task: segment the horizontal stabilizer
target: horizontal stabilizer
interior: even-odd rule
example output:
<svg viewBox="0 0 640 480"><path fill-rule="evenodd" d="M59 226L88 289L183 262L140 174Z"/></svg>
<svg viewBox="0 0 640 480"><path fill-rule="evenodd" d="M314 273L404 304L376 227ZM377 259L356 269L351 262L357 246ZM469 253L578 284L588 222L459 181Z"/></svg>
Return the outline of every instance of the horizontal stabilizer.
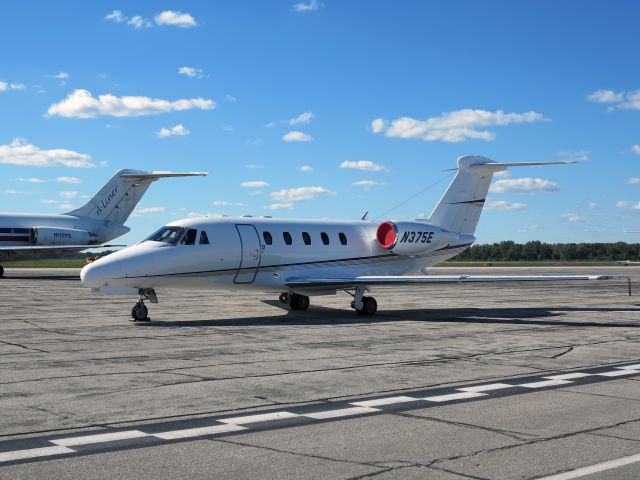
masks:
<svg viewBox="0 0 640 480"><path fill-rule="evenodd" d="M627 280L629 277L614 275L549 275L527 276L496 276L456 275L434 276L361 276L349 278L310 278L294 277L287 279L286 286L293 288L336 287L345 288L351 286L371 286L394 285L421 284L457 283L486 282L534 282L553 281L557 282L568 281L593 281L616 280Z"/></svg>
<svg viewBox="0 0 640 480"><path fill-rule="evenodd" d="M0 246L0 253L5 252L17 252L40 251L79 251L100 248L117 248L124 247L127 245L103 244L98 245L36 245L14 246Z"/></svg>
<svg viewBox="0 0 640 480"><path fill-rule="evenodd" d="M495 162L475 163L469 166L472 168L489 168L493 170L502 170L509 167L514 167L523 166L521 167L536 166L559 165L578 163L575 161L555 161L551 162L507 162L503 163Z"/></svg>
<svg viewBox="0 0 640 480"><path fill-rule="evenodd" d="M142 180L155 180L161 178L177 177L200 176L207 176L209 172L155 172L151 172L131 173L122 173L118 176L123 179Z"/></svg>

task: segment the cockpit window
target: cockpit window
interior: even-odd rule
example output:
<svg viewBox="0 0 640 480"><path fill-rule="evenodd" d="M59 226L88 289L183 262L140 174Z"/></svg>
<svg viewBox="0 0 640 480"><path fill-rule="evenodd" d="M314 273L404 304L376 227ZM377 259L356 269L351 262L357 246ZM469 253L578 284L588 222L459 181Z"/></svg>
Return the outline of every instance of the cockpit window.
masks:
<svg viewBox="0 0 640 480"><path fill-rule="evenodd" d="M180 241L181 245L195 245L197 234L197 230L195 229L188 229Z"/></svg>
<svg viewBox="0 0 640 480"><path fill-rule="evenodd" d="M145 240L150 241L154 241L167 243L173 245L175 245L185 229L181 227L168 226L164 226Z"/></svg>
<svg viewBox="0 0 640 480"><path fill-rule="evenodd" d="M209 240L207 235L205 231L201 231L199 244L203 245L204 244L208 245L209 244Z"/></svg>

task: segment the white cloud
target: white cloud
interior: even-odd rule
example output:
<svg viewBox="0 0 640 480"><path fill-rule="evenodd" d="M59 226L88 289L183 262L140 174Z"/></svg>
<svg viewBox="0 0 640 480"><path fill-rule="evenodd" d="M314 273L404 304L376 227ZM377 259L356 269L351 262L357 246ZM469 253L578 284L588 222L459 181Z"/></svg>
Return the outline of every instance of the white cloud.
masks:
<svg viewBox="0 0 640 480"><path fill-rule="evenodd" d="M384 165L377 164L373 162L368 160L348 161L345 160L341 163L340 168L345 169L353 169L365 171L381 171L385 169Z"/></svg>
<svg viewBox="0 0 640 480"><path fill-rule="evenodd" d="M419 120L408 117L403 117L393 120L388 127L381 118L372 121L372 130L378 134L384 130L386 137L407 138L416 138L428 141L462 142L468 138L489 141L495 140L495 134L491 131L479 129L483 127L536 122L545 120L542 114L532 111L521 113L506 113L500 110L493 112L476 109L464 109L450 112L446 112L437 117L431 117L424 120Z"/></svg>
<svg viewBox="0 0 640 480"><path fill-rule="evenodd" d="M133 210L133 211L131 215L133 217L138 217L144 215L157 213L161 213L165 211L165 207L138 207Z"/></svg>
<svg viewBox="0 0 640 480"><path fill-rule="evenodd" d="M62 166L78 168L87 168L93 166L88 155L65 149L55 149L43 150L31 144L28 144L25 139L16 138L8 145L0 145L0 164L9 164L27 166L49 167L52 166Z"/></svg>
<svg viewBox="0 0 640 480"><path fill-rule="evenodd" d="M253 169L261 169L266 168L262 165L256 164L248 164L244 165L244 168Z"/></svg>
<svg viewBox="0 0 640 480"><path fill-rule="evenodd" d="M15 90L22 90L26 88L26 85L25 85L21 83L9 83L4 81L0 81L0 91Z"/></svg>
<svg viewBox="0 0 640 480"><path fill-rule="evenodd" d="M287 123L290 125L307 124L308 124L312 121L315 116L312 111L307 111L303 113L294 118L289 119Z"/></svg>
<svg viewBox="0 0 640 480"><path fill-rule="evenodd" d="M56 181L60 183L71 184L79 184L81 183L81 179L77 177L64 176L56 177Z"/></svg>
<svg viewBox="0 0 640 480"><path fill-rule="evenodd" d="M264 187L269 186L269 183L265 181L245 181L240 183L241 187L248 188L260 188Z"/></svg>
<svg viewBox="0 0 640 480"><path fill-rule="evenodd" d="M636 177L631 177L624 182L627 184L632 184L630 185L640 184L640 178Z"/></svg>
<svg viewBox="0 0 640 480"><path fill-rule="evenodd" d="M235 103L237 102L237 98L235 96L227 94L225 97L224 97L227 102L231 103Z"/></svg>
<svg viewBox="0 0 640 480"><path fill-rule="evenodd" d="M525 177L524 178L506 179L502 179L497 181L490 186L490 191L496 193L518 192L521 193L533 193L545 191L548 192L559 190L559 185L549 180L537 178Z"/></svg>
<svg viewBox="0 0 640 480"><path fill-rule="evenodd" d="M139 15L136 15L132 17L127 21L127 24L131 25L136 29L145 27L149 28L153 26L152 25L150 21L146 19Z"/></svg>
<svg viewBox="0 0 640 480"><path fill-rule="evenodd" d="M203 74L203 70L199 68L198 68L183 66L178 69L179 74L194 78L202 78Z"/></svg>
<svg viewBox="0 0 640 480"><path fill-rule="evenodd" d="M118 10L114 10L114 11L104 17L105 20L111 21L117 23L123 23L126 19L122 12Z"/></svg>
<svg viewBox="0 0 640 480"><path fill-rule="evenodd" d="M586 217L578 214L572 213L565 213L561 215L561 218L571 223L582 222L586 220Z"/></svg>
<svg viewBox="0 0 640 480"><path fill-rule="evenodd" d="M597 90L587 96L587 100L592 102L599 103L616 103L622 101L623 97L623 93L617 93L611 90Z"/></svg>
<svg viewBox="0 0 640 480"><path fill-rule="evenodd" d="M233 202L221 200L216 200L211 203L215 206L245 206L245 204L243 203L237 202Z"/></svg>
<svg viewBox="0 0 640 480"><path fill-rule="evenodd" d="M272 193L270 195L276 202L287 203L310 200L319 195L332 195L336 193L319 186L312 186L310 187L300 187L280 190Z"/></svg>
<svg viewBox="0 0 640 480"><path fill-rule="evenodd" d="M274 204L270 204L263 207L265 209L271 210L292 209L294 205L291 203L272 203Z"/></svg>
<svg viewBox="0 0 640 480"><path fill-rule="evenodd" d="M506 201L502 200L498 200L496 201L491 201L486 203L484 208L487 210L498 211L512 211L525 209L527 206L523 203L510 203Z"/></svg>
<svg viewBox="0 0 640 480"><path fill-rule="evenodd" d="M162 12L154 17L155 23L162 26L166 25L171 26L175 26L183 28L189 28L197 26L198 24L192 15L188 13L184 13L177 11L167 10Z"/></svg>
<svg viewBox="0 0 640 480"><path fill-rule="evenodd" d="M375 186L382 186L386 183L373 180L360 180L358 181L353 181L352 185L361 187L365 189L366 190L368 190Z"/></svg>
<svg viewBox="0 0 640 480"><path fill-rule="evenodd" d="M37 184L46 183L46 180L34 177L30 178L19 178L18 181L23 182Z"/></svg>
<svg viewBox="0 0 640 480"><path fill-rule="evenodd" d="M635 210L640 210L640 202L637 203L631 206L631 208Z"/></svg>
<svg viewBox="0 0 640 480"><path fill-rule="evenodd" d="M60 193L60 197L67 199L75 198L78 194L78 192L76 191L61 191Z"/></svg>
<svg viewBox="0 0 640 480"><path fill-rule="evenodd" d="M620 109L625 109L640 110L640 90L631 91L625 92L625 91L617 93L611 90L599 90L587 96L587 100L598 103L606 103L611 106L607 109L610 111L615 108Z"/></svg>
<svg viewBox="0 0 640 480"><path fill-rule="evenodd" d="M223 130L226 132L233 132L234 130L233 126L224 124L226 125L223 125Z"/></svg>
<svg viewBox="0 0 640 480"><path fill-rule="evenodd" d="M313 167L308 165L304 165L300 167L300 171L306 173L311 172L313 171Z"/></svg>
<svg viewBox="0 0 640 480"><path fill-rule="evenodd" d="M640 144L636 144L632 146L631 149L633 153L640 155Z"/></svg>
<svg viewBox="0 0 640 480"><path fill-rule="evenodd" d="M173 111L182 111L196 108L206 110L215 108L216 104L214 100L201 98L181 99L174 101L170 101L162 99L154 99L144 96L126 96L118 97L111 94L99 95L96 99L89 90L77 89L60 102L50 106L47 113L50 117L56 115L68 118L79 118L83 119L106 115L118 117L132 117L165 113Z"/></svg>
<svg viewBox="0 0 640 480"><path fill-rule="evenodd" d="M74 206L70 203L66 202L62 202L58 204L58 208L66 210L72 209L73 207Z"/></svg>
<svg viewBox="0 0 640 480"><path fill-rule="evenodd" d="M574 162L587 161L589 160L589 152L585 150L579 150L581 151L576 151L558 152L558 154L561 158L562 161L570 161Z"/></svg>
<svg viewBox="0 0 640 480"><path fill-rule="evenodd" d="M594 209L598 207L598 204L595 202L591 202L586 206L590 209Z"/></svg>
<svg viewBox="0 0 640 480"><path fill-rule="evenodd" d="M377 118L371 122L371 126L372 130L374 133L378 133L382 132L385 128L386 125L384 119L380 118Z"/></svg>
<svg viewBox="0 0 640 480"><path fill-rule="evenodd" d="M324 5L316 0L308 0L307 2L303 1L299 3L294 4L292 8L296 12L306 12L315 11Z"/></svg>
<svg viewBox="0 0 640 480"><path fill-rule="evenodd" d="M30 192L21 191L14 189L6 189L2 191L4 192L3 193L10 195L18 195L27 194Z"/></svg>
<svg viewBox="0 0 640 480"><path fill-rule="evenodd" d="M191 132L181 124L178 124L170 128L161 128L156 134L158 138L164 138L172 136L188 136Z"/></svg>
<svg viewBox="0 0 640 480"><path fill-rule="evenodd" d="M286 142L306 142L311 141L314 139L309 135L299 131L292 131L282 136L282 140Z"/></svg>
<svg viewBox="0 0 640 480"><path fill-rule="evenodd" d="M621 201L617 201L615 206L618 208L626 208L630 206L630 203L626 201L620 200Z"/></svg>

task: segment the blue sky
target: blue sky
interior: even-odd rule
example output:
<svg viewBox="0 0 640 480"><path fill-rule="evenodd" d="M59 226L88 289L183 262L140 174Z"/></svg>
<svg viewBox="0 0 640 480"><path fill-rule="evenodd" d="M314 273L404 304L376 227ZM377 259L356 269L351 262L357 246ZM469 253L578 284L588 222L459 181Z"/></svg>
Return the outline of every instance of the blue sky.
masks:
<svg viewBox="0 0 640 480"><path fill-rule="evenodd" d="M640 8L638 2L546 1L499 2L347 1L317 0L200 2L176 1L76 1L58 2L4 1L0 23L0 210L58 213L80 206L119 168L211 171L209 178L166 179L153 185L128 223L132 230L123 241L138 241L165 222L193 214L239 214L357 219L367 210L374 219L430 184L439 183L381 219L427 216L448 183L448 172L459 155L480 154L499 161L579 160L578 165L517 169L497 180L477 232L478 241L638 241L638 236L624 231L640 229L640 91L637 24Z"/></svg>

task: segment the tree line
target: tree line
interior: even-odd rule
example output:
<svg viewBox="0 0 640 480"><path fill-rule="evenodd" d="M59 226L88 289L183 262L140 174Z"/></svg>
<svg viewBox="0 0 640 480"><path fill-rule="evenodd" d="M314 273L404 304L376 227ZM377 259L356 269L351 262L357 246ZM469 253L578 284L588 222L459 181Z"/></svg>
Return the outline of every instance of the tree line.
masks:
<svg viewBox="0 0 640 480"><path fill-rule="evenodd" d="M522 244L511 241L503 241L498 243L474 245L452 259L454 261L541 261L558 260L562 261L581 260L602 261L635 260L640 260L640 244L620 242L612 243L546 243L539 241L530 241Z"/></svg>

